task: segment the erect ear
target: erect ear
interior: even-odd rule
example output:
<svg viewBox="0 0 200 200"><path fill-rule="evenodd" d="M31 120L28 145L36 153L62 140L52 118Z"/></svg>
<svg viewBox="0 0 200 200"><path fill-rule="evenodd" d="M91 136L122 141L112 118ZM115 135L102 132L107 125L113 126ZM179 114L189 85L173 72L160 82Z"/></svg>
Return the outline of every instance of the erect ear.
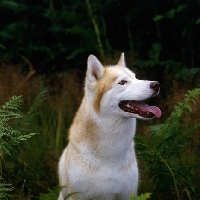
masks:
<svg viewBox="0 0 200 200"><path fill-rule="evenodd" d="M118 65L121 66L126 67L125 58L124 57L124 53L122 53L119 60Z"/></svg>
<svg viewBox="0 0 200 200"><path fill-rule="evenodd" d="M90 55L88 58L87 65L87 76L90 81L94 81L100 79L103 75L105 69L100 62L94 55Z"/></svg>

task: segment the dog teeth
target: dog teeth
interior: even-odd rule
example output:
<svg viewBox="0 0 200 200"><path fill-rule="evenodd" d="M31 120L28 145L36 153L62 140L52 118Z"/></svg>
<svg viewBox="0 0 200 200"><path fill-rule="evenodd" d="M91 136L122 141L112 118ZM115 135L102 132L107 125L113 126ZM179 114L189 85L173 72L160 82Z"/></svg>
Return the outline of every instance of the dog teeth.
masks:
<svg viewBox="0 0 200 200"><path fill-rule="evenodd" d="M130 111L131 109L130 113L132 110L132 113L135 113L141 116L146 117L144 116L148 117L151 117L153 113L152 113L148 111L146 111L146 112L141 110L134 106L129 103L125 103L127 104L124 104L124 107L128 108Z"/></svg>
<svg viewBox="0 0 200 200"><path fill-rule="evenodd" d="M125 105L129 108L132 106L129 104Z"/></svg>
<svg viewBox="0 0 200 200"><path fill-rule="evenodd" d="M126 104L126 107L129 108L134 109L132 110L138 111L139 109L135 107L130 104Z"/></svg>
<svg viewBox="0 0 200 200"><path fill-rule="evenodd" d="M145 115L152 115L152 113L147 111L148 112L144 112Z"/></svg>

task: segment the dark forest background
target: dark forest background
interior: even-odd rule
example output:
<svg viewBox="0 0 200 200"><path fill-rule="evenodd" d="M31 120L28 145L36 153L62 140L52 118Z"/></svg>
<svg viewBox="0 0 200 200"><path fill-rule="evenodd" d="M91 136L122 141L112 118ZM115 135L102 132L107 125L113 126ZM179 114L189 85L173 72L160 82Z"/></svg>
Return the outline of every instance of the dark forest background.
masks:
<svg viewBox="0 0 200 200"><path fill-rule="evenodd" d="M67 69L82 68L85 70L85 61L88 55L92 53L98 56L104 61L107 57L111 57L119 52L124 52L134 59L130 64L140 61L148 61L146 65L159 65L163 70L169 61L181 63L183 68L195 68L199 67L200 61L200 53L199 49L200 43L199 37L200 29L200 19L199 12L200 2L196 0L189 1L185 0L173 0L163 1L155 0L145 1L129 0L121 1L117 0L95 1L87 0L83 1L45 0L19 0L13 1L5 0L1 0L0 7L1 18L0 19L0 52L1 60L5 61L20 62L21 60L20 56L25 56L33 65L37 72L44 73L50 73Z"/></svg>
<svg viewBox="0 0 200 200"><path fill-rule="evenodd" d="M151 199L200 199L200 193L199 186L200 174L199 158L200 154L200 143L199 130L197 125L200 120L199 109L200 65L200 0L169 0L165 1L157 0L62 0L0 0L0 105L2 105L14 95L23 95L22 113L27 113L31 107L35 105L33 115L29 119L29 126L25 129L20 129L22 134L32 132L39 133L28 140L12 148L11 156L3 154L1 159L0 194L4 192L1 188L2 184L12 183L9 199L46 199L50 197L41 197L40 193L48 193L50 188L55 192L58 184L57 173L57 163L63 149L67 143L67 131L82 98L87 58L90 54L95 54L103 64L116 64L121 53L125 53L126 62L128 67L136 72L138 78L142 79L157 80L161 83L161 93L155 98L151 99L149 103L160 107L163 114L161 119L155 119L151 121L138 121L136 144L141 174L141 180L139 194L147 192L152 193ZM146 155L140 152L150 152L144 146L153 147L156 153ZM18 129L19 127L12 121L11 125ZM171 129L168 124L173 125Z"/></svg>

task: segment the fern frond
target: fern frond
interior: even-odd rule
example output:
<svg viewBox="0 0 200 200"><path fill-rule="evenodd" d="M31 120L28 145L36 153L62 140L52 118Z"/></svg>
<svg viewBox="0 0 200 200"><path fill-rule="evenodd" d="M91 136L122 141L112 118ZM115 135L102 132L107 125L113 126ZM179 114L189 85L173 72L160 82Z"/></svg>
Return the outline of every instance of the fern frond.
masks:
<svg viewBox="0 0 200 200"><path fill-rule="evenodd" d="M0 138L1 138L6 135L7 136L19 135L21 133L19 131L12 128L12 127L5 123L5 121L0 120Z"/></svg>
<svg viewBox="0 0 200 200"><path fill-rule="evenodd" d="M49 189L47 194L42 194L41 192L39 199L40 200L54 200L58 198L58 195L61 188L62 187L59 186L55 187L53 189Z"/></svg>
<svg viewBox="0 0 200 200"><path fill-rule="evenodd" d="M22 103L22 96L14 96L0 108L0 156L4 156L3 155L4 152L8 154L10 154L10 150L12 149L13 145L15 145L19 144L20 141L25 140L36 134L37 133L31 133L24 135L18 130L13 128L12 126L8 124L9 121L14 119L18 119L22 118L22 115L18 112L20 112L20 108Z"/></svg>
<svg viewBox="0 0 200 200"><path fill-rule="evenodd" d="M187 109L190 112L192 112L192 108L191 106L192 102L194 105L197 99L198 100L200 97L200 88L196 88L196 89L190 91L186 94L183 102L179 102L177 106L174 107L174 111L171 114L171 115L164 124L162 128L161 127L161 132L164 136L168 131L169 133L169 129L175 130L173 129L176 128L178 123L180 122L183 111Z"/></svg>
<svg viewBox="0 0 200 200"><path fill-rule="evenodd" d="M11 197L12 196L8 193L13 189L11 184L2 183L2 180L4 179L0 178L1 181L0 186L0 199Z"/></svg>
<svg viewBox="0 0 200 200"><path fill-rule="evenodd" d="M162 128L163 124L159 124L157 125L153 125L148 127L148 129L151 134L151 135L158 134L159 133L161 128Z"/></svg>
<svg viewBox="0 0 200 200"><path fill-rule="evenodd" d="M11 197L11 195L7 192L10 192L12 190L11 185L12 184L0 184L0 199L5 199L9 197Z"/></svg>
<svg viewBox="0 0 200 200"><path fill-rule="evenodd" d="M28 111L29 112L26 112L24 116L19 122L18 126L20 130L20 131L25 132L29 132L30 130L30 125L32 124L33 118L34 116L38 114L36 111L36 110L46 98L47 94L47 90L42 88L41 89L40 91L34 100Z"/></svg>
<svg viewBox="0 0 200 200"><path fill-rule="evenodd" d="M15 119L23 117L18 113L21 105L22 103L22 96L14 96L0 108L0 117L1 121L6 122L12 119Z"/></svg>
<svg viewBox="0 0 200 200"><path fill-rule="evenodd" d="M9 101L5 103L6 104L1 107L5 110L6 109L12 109L18 111L19 111L20 107L21 109L22 99L22 95L18 96L13 96Z"/></svg>
<svg viewBox="0 0 200 200"><path fill-rule="evenodd" d="M46 98L48 91L46 89L42 88L41 87L40 91L34 100L26 115L26 116L29 115L33 114L35 111L41 104Z"/></svg>

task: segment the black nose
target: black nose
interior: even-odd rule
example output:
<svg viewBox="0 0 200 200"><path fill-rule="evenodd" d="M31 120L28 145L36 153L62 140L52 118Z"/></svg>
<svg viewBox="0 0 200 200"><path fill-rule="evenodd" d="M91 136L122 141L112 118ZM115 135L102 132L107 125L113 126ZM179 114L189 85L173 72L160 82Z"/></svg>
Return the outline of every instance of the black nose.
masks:
<svg viewBox="0 0 200 200"><path fill-rule="evenodd" d="M156 90L154 91L158 92L160 87L160 83L158 81L154 81L150 83L150 88Z"/></svg>

